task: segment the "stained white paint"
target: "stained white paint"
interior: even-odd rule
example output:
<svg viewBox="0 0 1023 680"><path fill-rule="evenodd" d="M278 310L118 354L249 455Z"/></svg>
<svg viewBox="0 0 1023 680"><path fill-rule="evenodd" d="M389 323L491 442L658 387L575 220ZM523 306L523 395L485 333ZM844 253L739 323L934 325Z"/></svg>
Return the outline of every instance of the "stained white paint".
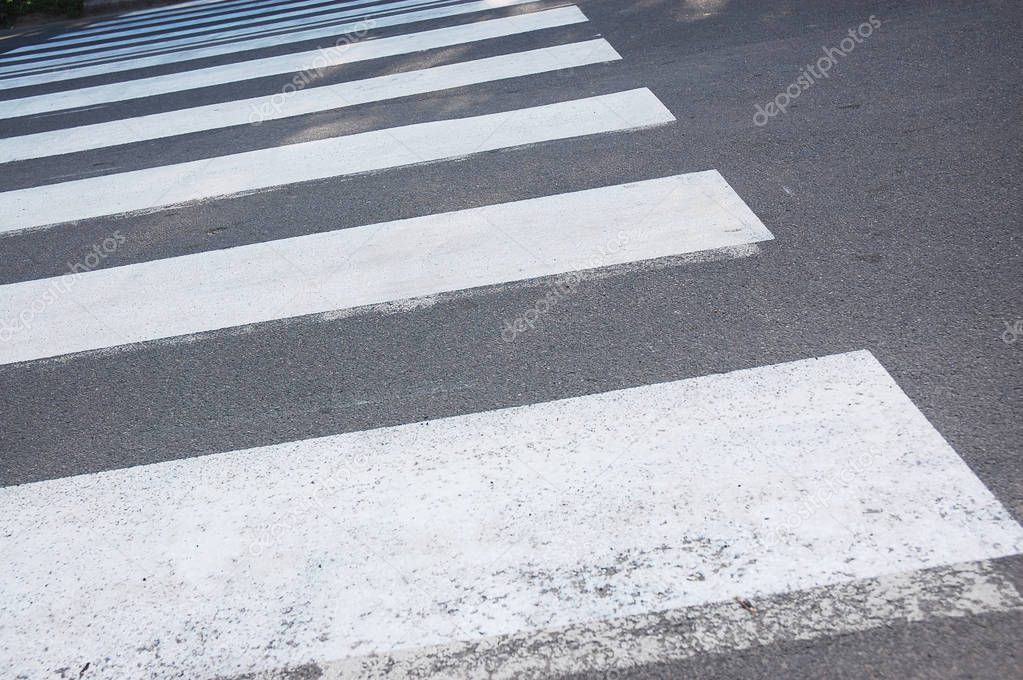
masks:
<svg viewBox="0 0 1023 680"><path fill-rule="evenodd" d="M0 363L4 364L315 313L398 300L768 240L771 234L716 171L708 171L290 238L78 274L0 286L0 328L12 329L0 338ZM510 310L510 320L526 310ZM22 312L29 315L26 322L18 323Z"/></svg>
<svg viewBox="0 0 1023 680"><path fill-rule="evenodd" d="M198 26L202 26L201 30L208 30L210 26L225 28L237 25L260 23L264 30L273 30L277 21L285 18L313 14L316 21L329 21L336 15L328 11L332 7L323 0L281 7L279 2L272 6L249 4L241 11L202 16L153 25L150 21L143 25L137 21L129 25L97 27L59 35L41 43L31 44L8 51L3 54L5 64L7 57L45 50L58 51L62 48L97 41L104 41L103 47L108 45L107 41L121 42L121 38L131 38L157 33L156 40L162 41L167 38ZM346 9L365 5L380 4L380 0L351 0L344 3ZM438 0L418 0L402 6L414 6L435 2ZM381 5L381 9L387 9L387 5Z"/></svg>
<svg viewBox="0 0 1023 680"><path fill-rule="evenodd" d="M4 89L56 82L95 75L108 74L229 54L325 38L335 39L367 29L367 24L360 20L333 26L188 49L147 56L136 54L137 50L132 50L130 59L75 68L69 64L67 68L43 73L0 79L0 89ZM479 12L494 8L525 4L535 0L483 0L469 3L376 18L372 27L376 29ZM313 50L314 57L320 55L319 51ZM5 111L9 102L3 102Z"/></svg>
<svg viewBox="0 0 1023 680"><path fill-rule="evenodd" d="M286 95L264 95L247 99L172 111L127 119L0 139L0 163L63 154L295 116L406 96L620 59L620 55L603 39L586 41L464 62L302 90Z"/></svg>
<svg viewBox="0 0 1023 680"><path fill-rule="evenodd" d="M933 428L868 351L820 358L532 405L0 489L0 543L6 566L0 574L0 621L6 622L0 666L36 677L89 661L92 678L212 677L551 629L721 602L740 594L748 599L1023 552L1023 530Z"/></svg>
<svg viewBox="0 0 1023 680"><path fill-rule="evenodd" d="M103 43L98 50L93 46L59 48L41 55L22 55L17 59L5 59L0 72L7 73L28 67L37 68L49 68L87 61L99 61L137 54L143 54L252 36L263 36L296 28L302 28L355 18L364 19L375 17L377 13L439 4L439 0L403 0L381 4L376 0L360 0L351 4L358 6L376 2L374 7L349 8L347 4L343 11L331 12L315 9L277 15L283 20L255 25L249 20L217 22L217 32L205 32L209 28L175 30L162 30L158 36L146 35ZM295 15L302 15L313 12L314 17L286 18ZM238 29L231 29L232 26L244 26ZM144 50L139 48L140 43L146 46Z"/></svg>
<svg viewBox="0 0 1023 680"><path fill-rule="evenodd" d="M500 636L338 660L314 660L321 680L359 679L364 680L440 679L481 680L541 680L583 673L612 678L634 667L687 659L699 655L728 653L760 646L863 632L893 623L914 623L939 618L958 618L1023 610L1023 597L997 563L987 560L894 574L751 599L757 613L750 613L733 600ZM257 673L252 680L282 680L280 672Z"/></svg>

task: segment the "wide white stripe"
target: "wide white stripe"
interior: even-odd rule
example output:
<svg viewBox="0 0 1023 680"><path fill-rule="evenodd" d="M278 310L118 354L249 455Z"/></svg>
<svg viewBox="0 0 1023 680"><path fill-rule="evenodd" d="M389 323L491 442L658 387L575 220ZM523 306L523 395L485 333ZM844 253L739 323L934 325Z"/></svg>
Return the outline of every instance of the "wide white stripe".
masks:
<svg viewBox="0 0 1023 680"><path fill-rule="evenodd" d="M351 9L330 13L317 9L279 15L282 20L255 25L249 20L218 23L216 32L211 32L206 28L162 32L157 36L145 36L124 40L115 40L98 50L93 46L68 47L41 55L22 55L17 59L3 59L0 73L17 72L26 68L50 68L70 64L76 64L84 60L95 62L130 55L134 55L222 41L227 39L261 35L268 35L294 28L306 27L354 18L367 19L383 12L437 5L450 0L400 0L367 8ZM316 16L285 20L289 16L310 12ZM352 3L351 7L358 7L379 0L362 0ZM225 30L230 26L245 26L241 29ZM145 50L139 49L138 44L145 44Z"/></svg>
<svg viewBox="0 0 1023 680"><path fill-rule="evenodd" d="M616 51L603 39L534 50L298 91L290 95L262 96L254 98L34 134L0 140L0 163L98 148L289 117L400 97L620 59Z"/></svg>
<svg viewBox="0 0 1023 680"><path fill-rule="evenodd" d="M0 193L0 234L64 222L150 209L301 182L452 158L484 151L565 138L651 126L675 121L673 116L647 88L473 117L415 124L211 158Z"/></svg>
<svg viewBox="0 0 1023 680"><path fill-rule="evenodd" d="M770 240L772 235L717 173L710 171L273 241L55 278L1 285L0 360L3 364L333 310L350 308L568 272Z"/></svg>
<svg viewBox="0 0 1023 680"><path fill-rule="evenodd" d="M89 661L91 678L228 677L321 659L334 659L546 629L816 587L1023 552L1023 530L948 445L868 351L838 355L532 405L0 489L0 543L6 566L0 573L0 620L7 621L1 666L36 678Z"/></svg>
<svg viewBox="0 0 1023 680"><path fill-rule="evenodd" d="M246 3L245 7L236 11L213 14L205 13L198 16L181 17L161 21L139 19L117 23L112 22L54 36L45 42L26 46L9 51L5 55L22 53L60 46L168 30L177 30L191 26L221 22L233 22L237 19L247 17L256 17L248 21L268 21L300 11L306 12L323 11L331 8L326 0L312 0L282 7L280 3L271 0L264 3ZM346 2L344 6L348 7L376 2L381 0L366 0L362 2ZM287 10L283 14L278 11Z"/></svg>
<svg viewBox="0 0 1023 680"><path fill-rule="evenodd" d="M8 89L36 84L49 83L94 75L107 74L216 56L325 38L333 38L364 29L367 23L363 20L308 30L177 51L145 57L136 56L131 59L120 61L10 78L0 81L0 89ZM535 2L535 0L482 0L477 2L412 12L393 16L380 17L373 20L373 27L377 29L485 11L498 7L504 7Z"/></svg>

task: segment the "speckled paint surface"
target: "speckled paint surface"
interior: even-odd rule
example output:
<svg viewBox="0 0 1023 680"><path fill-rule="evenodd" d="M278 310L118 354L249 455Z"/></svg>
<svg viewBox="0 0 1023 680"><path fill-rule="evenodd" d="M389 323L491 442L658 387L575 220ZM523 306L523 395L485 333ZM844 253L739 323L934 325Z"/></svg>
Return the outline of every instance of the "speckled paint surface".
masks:
<svg viewBox="0 0 1023 680"><path fill-rule="evenodd" d="M0 546L9 566L0 577L0 665L32 679L90 663L90 677L211 677L551 628L825 585L1023 552L1023 532L867 351L483 413L0 489Z"/></svg>

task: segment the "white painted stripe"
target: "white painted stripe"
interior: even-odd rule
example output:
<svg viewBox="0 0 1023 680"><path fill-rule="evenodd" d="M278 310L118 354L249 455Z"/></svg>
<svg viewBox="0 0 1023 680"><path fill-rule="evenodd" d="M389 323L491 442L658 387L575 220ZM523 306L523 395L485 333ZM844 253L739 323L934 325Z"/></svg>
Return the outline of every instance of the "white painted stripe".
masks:
<svg viewBox="0 0 1023 680"><path fill-rule="evenodd" d="M249 0L238 0L235 2L226 2L222 0L192 0L188 2L176 3L172 6L158 7L133 11L117 15L123 17L134 17L146 15L156 15L175 14L179 10L186 8L201 7L199 8L214 10L224 7L242 4L248 4Z"/></svg>
<svg viewBox="0 0 1023 680"><path fill-rule="evenodd" d="M219 2L216 7L197 7L189 8L190 3L181 3L174 6L172 10L159 15L138 16L134 13L119 14L116 19L102 19L86 26L57 34L47 40L54 40L81 35L98 34L127 27L142 27L158 25L170 26L183 19L202 18L214 19L220 16L233 16L247 9L260 7L259 11L268 12L282 4L273 0L262 0L258 2L250 2L246 0L239 0L235 2ZM288 7L310 6L320 4L329 4L329 0L304 0L296 3L287 3Z"/></svg>
<svg viewBox="0 0 1023 680"><path fill-rule="evenodd" d="M54 278L0 285L4 317L0 317L0 365L290 317L375 304L743 244L772 239L770 233L716 171L709 171L291 238Z"/></svg>
<svg viewBox="0 0 1023 680"><path fill-rule="evenodd" d="M228 22L247 17L250 22L271 21L280 16L280 12L310 11L335 9L326 0L307 0L309 1L283 6L278 3L247 3L245 7L218 13L202 12L195 10L184 12L179 17L126 19L99 24L55 35L40 43L34 43L9 51L6 55L65 45L116 38L163 30L174 31L192 26L220 21ZM367 0L367 2L379 2L382 0Z"/></svg>
<svg viewBox="0 0 1023 680"><path fill-rule="evenodd" d="M148 52L159 51L200 44L207 44L235 38L276 33L295 28L309 27L352 18L368 19L384 12L437 5L451 0L401 0L369 7L361 7L367 4L378 3L378 0L360 0L349 5L342 11L323 14L320 8L307 9L277 15L273 22L255 24L248 19L231 22L216 22L217 32L209 32L211 27L201 27L197 29L164 30L157 35L140 35L133 38L112 40L100 46L98 51L95 45L59 48L42 55L21 55L16 59L2 59L0 73L7 73L30 67L52 67L77 63L82 60L97 61L140 53L139 44L144 44ZM25 46L25 50L52 48L53 45L41 46ZM244 26L240 29L227 30L230 26ZM313 18L304 15L314 13Z"/></svg>
<svg viewBox="0 0 1023 680"><path fill-rule="evenodd" d="M616 51L603 38L396 74L302 90L289 95L263 96L248 99L46 132L0 139L0 163L68 153L289 117L400 97L620 59Z"/></svg>
<svg viewBox="0 0 1023 680"><path fill-rule="evenodd" d="M360 21L280 35L264 37L143 57L136 55L133 59L10 78L0 81L0 90L113 73L210 57L325 38L334 38L365 29L365 22ZM536 0L482 0L465 4L419 11L393 16L375 18L372 26L376 29L480 12L496 8L530 3ZM11 103L24 100L2 102L5 110ZM3 116L26 115L22 113Z"/></svg>
<svg viewBox="0 0 1023 680"><path fill-rule="evenodd" d="M145 37L103 46L99 51L89 46L61 50L56 54L22 56L17 59L0 62L0 76L40 75L59 69L78 69L92 65L105 65L127 57L137 58L152 55L172 56L180 53L183 48L210 46L230 47L243 38L262 37L282 43L290 43L293 33L284 33L293 28L330 30L333 37L356 19L365 31L377 26L377 22L386 19L399 25L407 22L400 19L416 12L397 13L397 10L409 8L424 11L443 11L447 7L438 5L451 0L400 0L373 8L347 10L319 17L314 20L307 18L284 21L272 27L262 25L254 26L248 21L240 22L244 27L236 30L223 30L167 40ZM377 16L377 12L384 13L389 11L395 14L387 17ZM413 17L411 22L422 20Z"/></svg>
<svg viewBox="0 0 1023 680"><path fill-rule="evenodd" d="M869 352L851 353L532 405L0 489L0 543L6 566L0 574L0 620L9 621L0 655L2 667L36 678L89 661L91 678L232 676L319 659L336 659L534 631L780 593L1021 553L1023 530L940 436Z"/></svg>
<svg viewBox="0 0 1023 680"><path fill-rule="evenodd" d="M185 47L208 45L229 42L237 38L275 35L297 28L309 28L329 25L354 18L372 18L377 11L394 13L405 8L424 9L441 5L451 0L407 0L377 7L366 7L323 15L317 8L279 15L256 24L249 18L232 22L218 22L171 30L160 28L125 31L123 36L110 38L88 37L63 45L50 44L25 46L17 56L13 51L0 58L0 74L11 75L31 74L71 66L77 67L116 60L130 55L141 56L175 51ZM378 0L363 0L352 4L356 6L370 4ZM232 31L226 30L232 26L243 27Z"/></svg>
<svg viewBox="0 0 1023 680"><path fill-rule="evenodd" d="M4 118L125 100L276 75L293 73L483 40L525 32L586 22L586 17L578 8L572 6L402 35L352 43L342 48L326 48L257 59L73 90L4 101L0 101L0 118Z"/></svg>
<svg viewBox="0 0 1023 680"><path fill-rule="evenodd" d="M176 3L172 6L160 7L123 13L118 15L117 21L136 20L140 19L165 21L169 19L176 19L183 15L193 15L197 13L217 14L224 13L224 9L252 7L265 5L289 7L307 5L320 3L325 5L325 0L288 0L284 2L277 0L254 1L250 0L196 0L192 2Z"/></svg>
<svg viewBox="0 0 1023 680"><path fill-rule="evenodd" d="M36 44L31 47L45 47L58 45L79 43L90 40L98 40L121 35L129 35L151 30L174 29L203 23L232 20L243 17L255 17L254 22L265 19L260 14L266 14L266 19L276 18L275 10L291 10L317 8L321 10L329 8L329 0L309 0L305 2L291 3L284 6L274 0L266 2L254 3L245 2L243 7L233 11L225 11L217 12L193 10L171 17L136 18L105 22L85 28L59 34L50 38L45 42ZM12 54L23 49L19 48L6 54ZM373 3L380 0L368 0ZM352 6L354 2L345 5Z"/></svg>
<svg viewBox="0 0 1023 680"><path fill-rule="evenodd" d="M676 120L648 88L633 90L547 105L464 118L428 122L229 155L0 193L0 202L5 208L0 217L0 234L65 222L145 210L296 183L452 158L502 148L663 124Z"/></svg>
<svg viewBox="0 0 1023 680"><path fill-rule="evenodd" d="M687 659L698 655L719 654L779 643L807 640L867 631L896 622L916 623L939 618L959 618L1023 610L1023 597L996 563L988 560L883 576L753 599L755 615L738 605L734 600L488 638L424 648L404 649L382 654L346 658L335 662L316 660L319 680L378 680L429 679L502 680L543 679L584 673L614 678L634 667ZM252 680L280 680L288 676L280 670L255 674Z"/></svg>

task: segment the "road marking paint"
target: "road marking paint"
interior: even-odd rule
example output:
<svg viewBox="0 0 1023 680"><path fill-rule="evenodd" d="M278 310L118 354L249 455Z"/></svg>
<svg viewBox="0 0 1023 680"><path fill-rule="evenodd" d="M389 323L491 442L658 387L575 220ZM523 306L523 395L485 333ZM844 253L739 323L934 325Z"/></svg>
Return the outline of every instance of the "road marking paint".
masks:
<svg viewBox="0 0 1023 680"><path fill-rule="evenodd" d="M265 671L312 659L340 659L577 626L601 629L601 622L723 602L750 617L735 601L833 585L842 589L861 579L911 582L901 595L914 602L914 578L893 575L1023 552L1023 530L940 436L871 354L862 351L624 390L0 489L0 546L7 562L0 576L0 620L11 621L0 656L3 667L35 677L90 660L92 677L211 677ZM960 608L1019 602L1012 592L993 593L980 577L976 592L945 594ZM876 602L870 610L890 614L905 608Z"/></svg>
<svg viewBox="0 0 1023 680"><path fill-rule="evenodd" d="M381 12L435 5L448 0L401 0L368 8L355 9L346 7L343 11L324 14L311 18L307 17L284 20L270 24L255 25L249 20L218 23L219 30L214 33L207 32L196 35L196 30L166 31L157 36L143 36L128 40L117 40L101 45L99 50L94 46L60 48L44 55L23 55L16 59L4 59L0 73L16 72L27 68L50 68L71 64L77 64L85 60L94 62L130 55L137 55L223 41L228 39L263 35L335 21L354 18L367 21ZM360 0L352 5L361 5L377 0ZM244 28L227 30L231 25L240 25ZM306 13L320 10L301 10ZM139 44L145 44L145 49L140 49ZM174 35L183 36L173 40Z"/></svg>
<svg viewBox="0 0 1023 680"><path fill-rule="evenodd" d="M599 672L613 678L629 668L686 659L699 655L727 653L777 643L810 640L871 630L892 623L914 623L936 618L958 618L1023 609L1023 597L996 563L987 560L871 578L754 599L756 613L751 613L732 600L684 608L444 645L312 664L321 680L385 680L443 678L491 680L542 679ZM288 675L274 671L256 674L251 680L277 680Z"/></svg>
<svg viewBox="0 0 1023 680"><path fill-rule="evenodd" d="M192 0L188 2L175 3L171 6L158 7L139 10L118 14L118 17L136 17L146 15L163 15L176 14L181 10L187 8L190 12L195 10L190 8L198 8L203 11L209 10L214 11L229 6L249 4L249 0L238 0L234 2L224 2L220 0Z"/></svg>
<svg viewBox="0 0 1023 680"><path fill-rule="evenodd" d="M172 25L176 22L198 16L214 17L233 15L249 7L261 7L261 11L271 11L283 4L274 0L261 0L257 3L246 0L235 0L228 2L212 0L210 2L178 3L161 11L148 11L121 13L114 18L100 18L94 23L55 35L52 39L103 32L128 26L138 26L158 24ZM320 4L329 4L329 0L306 0L301 2L287 3L288 6L308 6ZM211 6L214 2L216 6L201 7L204 3Z"/></svg>
<svg viewBox="0 0 1023 680"><path fill-rule="evenodd" d="M270 76L308 71L373 59L399 55L585 22L587 18L578 8L572 6L403 35L350 43L343 49L321 49L257 59L115 83L10 100L0 101L0 119L125 100ZM0 88L34 84L23 79L0 82ZM104 66L75 70L86 75L102 74ZM61 80L58 73L27 77L44 83L51 75ZM123 63L145 65L146 58Z"/></svg>
<svg viewBox="0 0 1023 680"><path fill-rule="evenodd" d="M152 210L184 203L303 182L459 157L485 151L554 140L665 124L676 120L648 88L639 89L496 113L406 125L175 164L27 188L0 193L5 210L0 216L0 234L102 216Z"/></svg>
<svg viewBox="0 0 1023 680"><path fill-rule="evenodd" d="M497 284L769 240L773 236L716 171L707 171L314 234L53 278L0 285L0 295L6 315L0 321L0 361L4 364L335 310L339 310ZM42 306L25 321L18 314Z"/></svg>
<svg viewBox="0 0 1023 680"><path fill-rule="evenodd" d="M0 193L0 203L6 208L0 216L0 234L60 223L131 212L158 209L182 203L272 188L277 186L460 157L481 152L560 139L660 125L676 120L649 89L640 89L478 116L427 122L269 148L177 164L82 179Z"/></svg>
<svg viewBox="0 0 1023 680"><path fill-rule="evenodd" d="M274 36L269 36L154 55L146 57L138 56L126 60L1 79L0 90L50 83L96 75L102 75L216 56L325 38L336 38L366 29L366 22L360 21ZM497 8L531 3L536 0L483 0L470 3L376 18L373 24L374 29L481 12ZM314 59L321 56L324 49L299 53L300 56L309 55ZM26 101L22 99L0 102L4 112L12 102ZM311 59L307 58L293 71L309 67ZM347 53L353 43L345 43L345 48L334 50ZM115 88L127 83L115 83L106 87ZM245 60L235 66L254 62ZM23 112L4 116L27 115ZM358 44L364 45L374 41L366 41ZM408 34L409 39L418 34Z"/></svg>
<svg viewBox="0 0 1023 680"><path fill-rule="evenodd" d="M161 23L138 20L117 25L110 24L57 35L43 42L24 46L4 53L3 57L95 41L113 40L123 36L133 36L171 30L175 31L200 25L213 24L213 27L239 24L236 20L248 17L245 22L252 25L258 22L272 22L280 18L330 9L323 0L311 0L283 8L279 3L258 5L254 4L238 11L214 15L209 14ZM379 0L355 0L345 4L345 7L355 7L379 2ZM275 9L286 9L286 12L275 12ZM169 34L161 34L156 38L161 39ZM436 0L421 0L421 2L432 2Z"/></svg>
<svg viewBox="0 0 1023 680"><path fill-rule="evenodd" d="M302 90L286 95L269 95L83 126L0 139L0 163L69 153L283 118L336 109L372 102L621 59L619 55L603 38L522 52Z"/></svg>

